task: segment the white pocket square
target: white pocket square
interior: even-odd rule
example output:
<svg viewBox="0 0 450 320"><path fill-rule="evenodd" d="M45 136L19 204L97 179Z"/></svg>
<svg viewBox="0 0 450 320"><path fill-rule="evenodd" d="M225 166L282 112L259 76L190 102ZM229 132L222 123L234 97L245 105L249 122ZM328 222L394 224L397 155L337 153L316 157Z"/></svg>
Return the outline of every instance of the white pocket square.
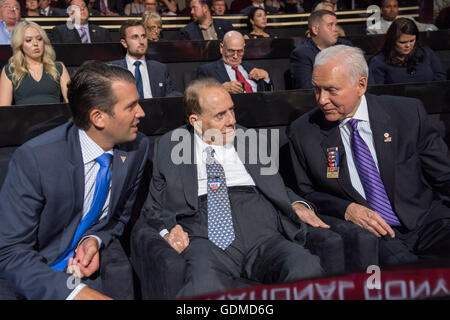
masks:
<svg viewBox="0 0 450 320"><path fill-rule="evenodd" d="M159 87L163 87L163 83L159 83Z"/></svg>

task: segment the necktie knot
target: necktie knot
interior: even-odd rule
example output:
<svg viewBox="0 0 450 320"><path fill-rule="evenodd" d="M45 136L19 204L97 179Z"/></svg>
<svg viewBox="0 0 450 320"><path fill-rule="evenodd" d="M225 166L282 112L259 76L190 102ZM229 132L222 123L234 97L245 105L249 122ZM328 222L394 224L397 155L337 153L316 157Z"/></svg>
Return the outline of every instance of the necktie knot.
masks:
<svg viewBox="0 0 450 320"><path fill-rule="evenodd" d="M205 149L207 156L206 163L208 164L212 164L216 163L214 156L215 150L210 146L209 146Z"/></svg>
<svg viewBox="0 0 450 320"><path fill-rule="evenodd" d="M358 130L358 126L359 120L357 119L353 119L353 118L348 121L352 127L353 131L357 131Z"/></svg>
<svg viewBox="0 0 450 320"><path fill-rule="evenodd" d="M135 67L138 68L140 67L141 63L141 61L135 61L134 64Z"/></svg>
<svg viewBox="0 0 450 320"><path fill-rule="evenodd" d="M108 153L105 153L103 154L97 158L96 157L96 161L100 164L101 167L109 167L110 163L111 163L112 155Z"/></svg>

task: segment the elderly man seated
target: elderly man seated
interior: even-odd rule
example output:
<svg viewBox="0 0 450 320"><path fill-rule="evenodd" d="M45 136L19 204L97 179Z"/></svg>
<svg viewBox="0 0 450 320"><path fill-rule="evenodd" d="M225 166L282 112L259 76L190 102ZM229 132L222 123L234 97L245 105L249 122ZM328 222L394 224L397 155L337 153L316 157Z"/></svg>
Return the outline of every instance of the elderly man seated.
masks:
<svg viewBox="0 0 450 320"><path fill-rule="evenodd" d="M270 80L269 73L265 70L257 68L251 63L242 61L244 54L245 42L242 34L237 31L230 31L225 35L220 47L222 58L213 62L201 65L197 71L197 78L211 77L217 79L229 93L248 93L262 91L273 91L272 81Z"/></svg>
<svg viewBox="0 0 450 320"><path fill-rule="evenodd" d="M20 4L15 0L0 0L0 44L10 44L11 36L13 28L20 19Z"/></svg>

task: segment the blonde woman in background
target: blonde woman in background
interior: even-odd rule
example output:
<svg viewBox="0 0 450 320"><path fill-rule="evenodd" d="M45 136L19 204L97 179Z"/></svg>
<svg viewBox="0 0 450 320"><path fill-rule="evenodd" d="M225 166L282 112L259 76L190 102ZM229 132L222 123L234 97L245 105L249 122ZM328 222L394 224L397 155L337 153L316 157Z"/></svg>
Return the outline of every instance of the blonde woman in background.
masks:
<svg viewBox="0 0 450 320"><path fill-rule="evenodd" d="M2 70L0 78L0 106L10 106L14 101L16 105L33 104L61 103L61 94L64 101L67 102L67 84L70 80L68 72L66 68L62 62L55 62L56 55L48 38L44 30L36 23L29 21L23 21L14 28L11 39L11 45L13 54L8 63Z"/></svg>
<svg viewBox="0 0 450 320"><path fill-rule="evenodd" d="M156 42L161 40L162 23L162 19L160 15L158 13L154 12L147 11L143 14L142 19L142 24L144 25L146 32L146 36L149 41Z"/></svg>

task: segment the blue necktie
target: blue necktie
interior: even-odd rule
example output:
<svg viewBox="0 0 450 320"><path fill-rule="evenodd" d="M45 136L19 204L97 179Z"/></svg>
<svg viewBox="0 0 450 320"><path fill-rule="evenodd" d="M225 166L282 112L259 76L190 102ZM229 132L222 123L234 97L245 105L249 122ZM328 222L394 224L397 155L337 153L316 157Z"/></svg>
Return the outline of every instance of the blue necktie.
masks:
<svg viewBox="0 0 450 320"><path fill-rule="evenodd" d="M143 86L141 73L139 68L141 64L141 61L136 61L134 62L135 70L135 77L137 90L139 94L140 99L144 99Z"/></svg>
<svg viewBox="0 0 450 320"><path fill-rule="evenodd" d="M110 170L110 166L112 155L108 153L104 153L95 160L101 165L96 178L94 195L90 209L81 221L70 245L62 255L53 263L51 267L56 270L63 271L67 265L68 261L73 255L73 250L83 234L88 230L97 219L103 207L107 197L111 173Z"/></svg>
<svg viewBox="0 0 450 320"><path fill-rule="evenodd" d="M214 158L214 149L210 146L206 148L207 156L206 162L207 178L207 195L208 217L208 237L210 241L219 247L224 250L232 243L235 238L231 213L231 210L224 170L220 163Z"/></svg>
<svg viewBox="0 0 450 320"><path fill-rule="evenodd" d="M396 215L393 211L383 183L370 151L367 145L361 137L358 131L358 119L350 119L349 122L353 129L351 136L351 145L354 161L368 202L372 209L376 211L390 226L399 226L401 225Z"/></svg>

